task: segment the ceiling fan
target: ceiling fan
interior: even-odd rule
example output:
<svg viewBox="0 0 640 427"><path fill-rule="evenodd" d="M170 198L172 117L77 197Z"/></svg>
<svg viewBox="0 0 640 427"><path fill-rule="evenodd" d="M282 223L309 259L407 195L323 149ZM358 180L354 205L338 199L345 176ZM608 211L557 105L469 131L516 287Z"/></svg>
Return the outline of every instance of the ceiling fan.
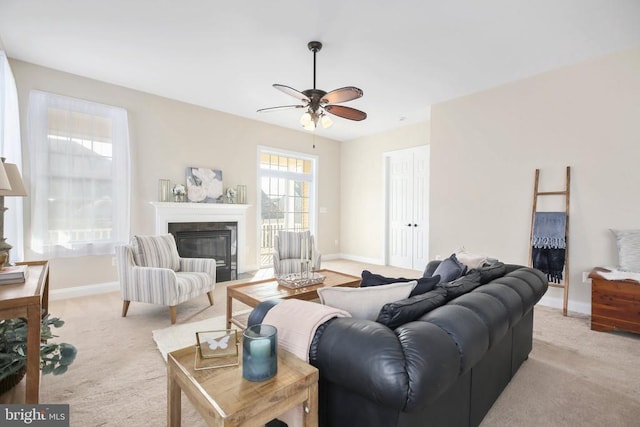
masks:
<svg viewBox="0 0 640 427"><path fill-rule="evenodd" d="M301 92L288 86L279 84L273 84L273 87L301 101L303 104L281 106L265 108L257 110L259 112L267 112L288 109L306 109L300 120L301 125L308 130L314 130L317 126L319 120L324 128L328 128L333 123L330 117L326 113L347 119L357 121L364 120L368 115L364 112L356 109L335 104L346 102L359 98L363 96L363 91L357 87L349 86L337 89L327 93L324 91L316 88L316 53L322 49L322 43L318 41L312 41L307 44L309 50L313 52L314 57L313 66L313 89L308 89Z"/></svg>

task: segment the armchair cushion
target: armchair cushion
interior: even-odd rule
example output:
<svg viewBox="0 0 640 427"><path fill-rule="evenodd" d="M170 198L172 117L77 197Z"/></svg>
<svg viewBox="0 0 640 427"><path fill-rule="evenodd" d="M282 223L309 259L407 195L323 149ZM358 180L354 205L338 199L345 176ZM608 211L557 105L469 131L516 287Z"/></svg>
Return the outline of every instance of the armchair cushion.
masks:
<svg viewBox="0 0 640 427"><path fill-rule="evenodd" d="M133 251L134 262L139 266L161 268L168 268L174 271L180 271L180 259L175 240L172 234L167 234L156 236L133 236L131 239L131 244Z"/></svg>

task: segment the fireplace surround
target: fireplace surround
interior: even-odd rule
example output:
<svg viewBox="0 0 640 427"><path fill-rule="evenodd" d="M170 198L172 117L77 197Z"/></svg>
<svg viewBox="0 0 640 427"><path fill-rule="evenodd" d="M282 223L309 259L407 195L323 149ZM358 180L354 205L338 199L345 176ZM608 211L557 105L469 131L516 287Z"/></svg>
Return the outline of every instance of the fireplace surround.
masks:
<svg viewBox="0 0 640 427"><path fill-rule="evenodd" d="M168 226L168 232L174 235L180 257L187 258L212 258L216 260L216 282L237 280L237 222L180 222L176 223L170 222Z"/></svg>
<svg viewBox="0 0 640 427"><path fill-rule="evenodd" d="M228 204L157 202L151 202L156 214L155 221L155 234L163 234L171 232L176 238L180 256L199 257L212 257L216 259L218 267L217 272L217 281L234 280L238 273L246 272L246 233L247 227L246 214L250 205ZM216 250L231 248L229 257L211 256ZM182 243L184 252L179 249ZM194 255L194 251L200 253Z"/></svg>

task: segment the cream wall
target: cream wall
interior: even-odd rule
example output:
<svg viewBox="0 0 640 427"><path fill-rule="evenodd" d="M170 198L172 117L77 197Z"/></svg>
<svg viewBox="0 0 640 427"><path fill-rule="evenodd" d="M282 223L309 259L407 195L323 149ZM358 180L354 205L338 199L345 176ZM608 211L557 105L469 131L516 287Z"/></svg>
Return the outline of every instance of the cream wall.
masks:
<svg viewBox="0 0 640 427"><path fill-rule="evenodd" d="M640 48L560 69L432 107L431 136L431 231L430 246L433 254L447 255L462 244L470 251L489 254L509 262L526 264L528 259L534 173L536 167L541 169L541 191L563 189L565 166L572 167L570 225L570 310L590 312L590 285L582 282L582 274L596 266L615 265L617 260L615 242L610 228L639 228L640 134ZM550 289L543 302L557 306L561 300L561 289Z"/></svg>
<svg viewBox="0 0 640 427"><path fill-rule="evenodd" d="M341 188L340 244L341 256L345 258L375 264L384 264L385 260L384 236L385 226L384 153L429 144L429 122L425 122L404 126L390 131L341 143L341 173L342 177Z"/></svg>
<svg viewBox="0 0 640 427"><path fill-rule="evenodd" d="M25 176L29 169L28 161L29 157L26 134L28 94L31 88L126 108L129 115L132 175L131 234L153 234L155 213L149 202L158 200L158 179L165 178L184 184L185 166L204 166L221 169L225 187L246 184L248 201L251 205L247 220L252 228L247 230L246 261L249 268L257 268L257 224L256 211L257 191L257 146L274 147L319 156L318 185L318 201L323 213L318 216L318 249L325 254L336 253L334 241L339 239L340 193L340 148L336 141L317 137L314 150L311 134L287 129L152 95L15 60L10 60L18 88L24 146ZM55 259L50 262L52 289L108 282L117 280L116 271L112 263L112 256L96 256L91 257ZM29 254L30 259L38 258L38 254ZM26 243L29 235L27 223Z"/></svg>

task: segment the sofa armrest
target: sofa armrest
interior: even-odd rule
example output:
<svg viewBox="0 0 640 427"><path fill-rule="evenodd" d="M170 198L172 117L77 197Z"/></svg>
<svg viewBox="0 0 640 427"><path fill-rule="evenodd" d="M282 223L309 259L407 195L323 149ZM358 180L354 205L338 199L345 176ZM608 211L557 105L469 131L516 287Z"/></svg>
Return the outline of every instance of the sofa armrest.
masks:
<svg viewBox="0 0 640 427"><path fill-rule="evenodd" d="M284 300L280 299L271 299L260 303L252 310L247 321L247 325L250 326L262 323L262 322L268 311L280 302Z"/></svg>
<svg viewBox="0 0 640 427"><path fill-rule="evenodd" d="M442 391L457 380L460 367L460 356L456 345L445 331L434 325L423 322L411 322L394 331L379 323L367 320L350 318L337 318L327 322L310 353L310 362L319 369L321 377L344 388L352 391L378 404L400 411L410 411L426 402L433 402Z"/></svg>

